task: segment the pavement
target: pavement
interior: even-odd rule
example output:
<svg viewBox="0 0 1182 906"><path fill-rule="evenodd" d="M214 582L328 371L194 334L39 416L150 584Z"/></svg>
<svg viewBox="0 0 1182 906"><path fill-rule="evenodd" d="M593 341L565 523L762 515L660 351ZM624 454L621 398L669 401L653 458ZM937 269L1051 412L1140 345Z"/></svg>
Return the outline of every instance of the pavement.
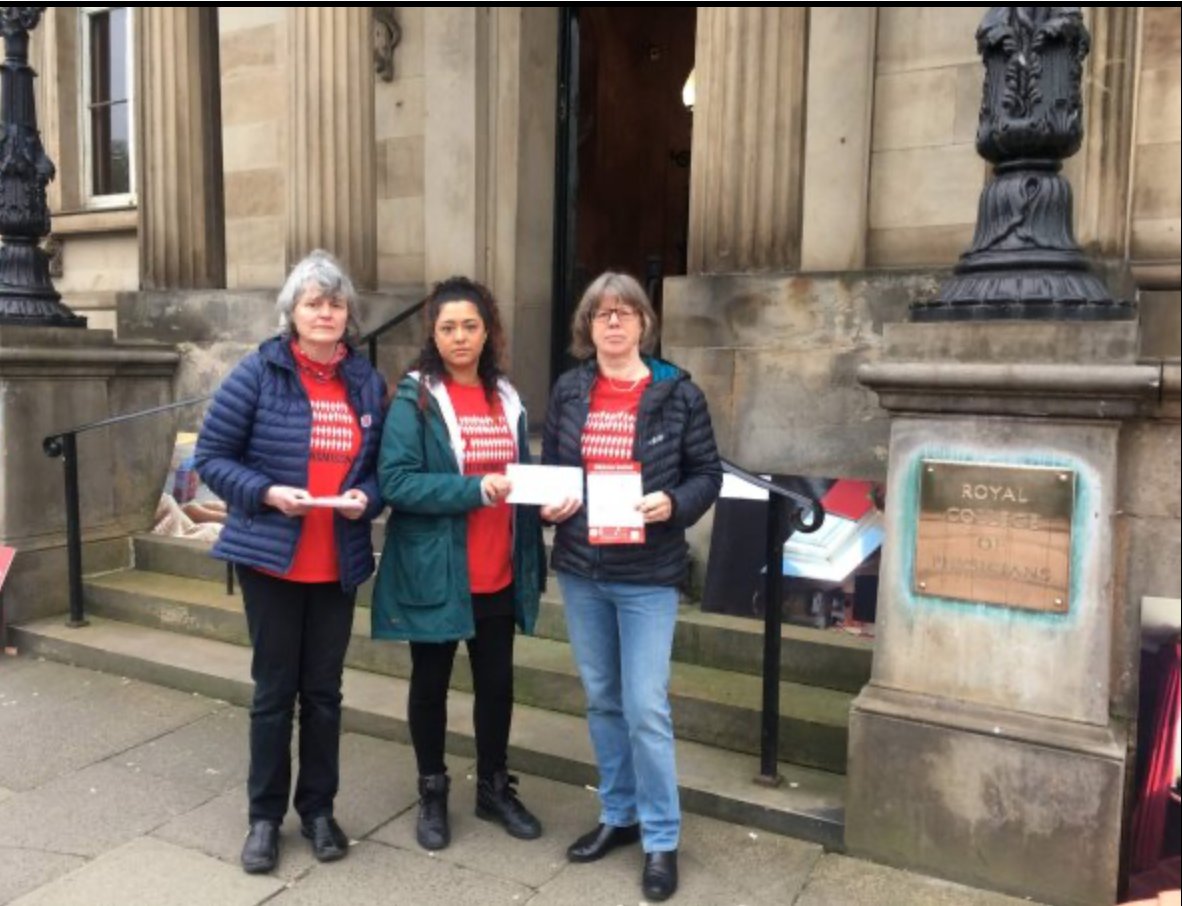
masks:
<svg viewBox="0 0 1182 906"><path fill-rule="evenodd" d="M567 863L564 848L596 822L595 791L522 774L519 793L546 828L540 841L519 841L473 816L474 763L458 756L450 757L452 845L435 855L424 852L413 840L417 785L413 755L407 746L352 733L342 737L342 783L335 814L352 841L348 859L323 866L314 860L293 816L283 826L280 865L271 876L246 876L237 861L246 829L247 712L210 698L39 659L0 655L0 903L24 906L307 906L391 904L422 906L627 906L644 902L639 887L643 856L637 847L625 848L590 866ZM687 813L680 852L681 887L671 902L683 906L1015 906L1031 902L981 891L825 852L819 845Z"/></svg>

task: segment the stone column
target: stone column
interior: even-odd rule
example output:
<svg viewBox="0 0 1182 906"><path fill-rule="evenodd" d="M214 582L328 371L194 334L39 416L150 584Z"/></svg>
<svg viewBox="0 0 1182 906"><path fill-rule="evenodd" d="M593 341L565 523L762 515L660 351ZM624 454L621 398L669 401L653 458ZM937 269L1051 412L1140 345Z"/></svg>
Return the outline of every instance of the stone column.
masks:
<svg viewBox="0 0 1182 906"><path fill-rule="evenodd" d="M289 121L288 160L289 187L287 245L286 250L289 267L314 248L325 248L341 260L359 288L375 288L377 275L374 74L372 54L371 11L369 7L292 7L289 16Z"/></svg>
<svg viewBox="0 0 1182 906"><path fill-rule="evenodd" d="M865 268L869 201L869 174L878 18L876 7L811 7L809 12L808 65L800 266L803 271L861 270Z"/></svg>
<svg viewBox="0 0 1182 906"><path fill-rule="evenodd" d="M425 276L428 283L459 273L484 281L488 277L490 138L490 109L497 85L490 53L491 9L455 6L424 9L424 88L430 110L446 111L446 115L428 115L424 139L425 241Z"/></svg>
<svg viewBox="0 0 1182 906"><path fill-rule="evenodd" d="M806 73L807 8L771 7L699 7L695 57L696 101L693 132L688 267L690 273L795 268L800 262L802 148Z"/></svg>
<svg viewBox="0 0 1182 906"><path fill-rule="evenodd" d="M224 287L226 270L217 13L214 7L142 7L138 13L136 106L138 147L137 174L141 287L148 289L207 288Z"/></svg>
<svg viewBox="0 0 1182 906"><path fill-rule="evenodd" d="M1077 160L1077 169L1067 165L1079 175L1076 209L1076 230L1080 245L1087 251L1103 258L1124 258L1127 252L1134 111L1134 88L1136 83L1138 14L1137 7L1097 7L1089 8L1089 28L1092 38L1089 66L1091 73L1085 84L1086 117L1084 143Z"/></svg>

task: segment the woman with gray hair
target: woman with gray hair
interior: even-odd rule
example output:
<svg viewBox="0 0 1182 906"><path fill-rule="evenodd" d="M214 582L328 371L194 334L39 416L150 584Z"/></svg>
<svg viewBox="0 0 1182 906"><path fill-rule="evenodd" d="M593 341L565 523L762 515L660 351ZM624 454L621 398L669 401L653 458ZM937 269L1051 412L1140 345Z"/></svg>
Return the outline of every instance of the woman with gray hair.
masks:
<svg viewBox="0 0 1182 906"><path fill-rule="evenodd" d="M382 433L384 380L349 344L357 339L356 296L350 279L332 256L318 249L295 266L278 296L279 334L267 340L235 367L214 396L196 447L195 464L203 479L228 505L228 519L212 554L235 564L241 586L252 647L252 677L255 683L250 725L249 828L241 859L247 873L270 872L278 862L279 828L287 810L291 779L291 740L296 700L300 708L299 769L293 802L316 859L327 862L344 857L349 841L332 815L338 786L342 672L351 631L356 590L375 569L369 528L383 506L376 478L376 460Z"/></svg>
<svg viewBox="0 0 1182 906"><path fill-rule="evenodd" d="M560 377L552 392L543 437L543 463L640 474L641 491L635 506L639 527L617 532L590 524L579 500L571 499L540 509L542 519L556 525L552 562L562 592L568 634L587 699L588 727L599 770L600 823L568 847L567 858L576 863L594 862L620 846L641 842L645 853L641 887L647 901L665 900L677 890L680 813L668 688L673 635L677 619L678 591L688 564L685 531L707 511L719 493L722 473L705 397L683 369L651 355L657 341L657 318L641 286L629 275L606 272L588 286L573 318L571 351L585 362Z"/></svg>

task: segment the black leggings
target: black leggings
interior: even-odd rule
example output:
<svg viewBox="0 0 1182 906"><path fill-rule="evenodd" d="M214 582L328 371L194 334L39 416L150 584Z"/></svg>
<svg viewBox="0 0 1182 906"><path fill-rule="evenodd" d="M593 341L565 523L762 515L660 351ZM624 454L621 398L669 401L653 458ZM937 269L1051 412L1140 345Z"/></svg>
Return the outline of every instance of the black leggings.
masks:
<svg viewBox="0 0 1182 906"><path fill-rule="evenodd" d="M467 642L475 696L474 713L478 776L486 779L507 769L507 751L513 707L513 646L516 630L514 617L510 615L489 615L476 618L476 636ZM410 729L420 776L446 773L444 757L447 717L447 692L458 642L411 643L412 667L408 707ZM474 606L479 609L479 596L475 595Z"/></svg>

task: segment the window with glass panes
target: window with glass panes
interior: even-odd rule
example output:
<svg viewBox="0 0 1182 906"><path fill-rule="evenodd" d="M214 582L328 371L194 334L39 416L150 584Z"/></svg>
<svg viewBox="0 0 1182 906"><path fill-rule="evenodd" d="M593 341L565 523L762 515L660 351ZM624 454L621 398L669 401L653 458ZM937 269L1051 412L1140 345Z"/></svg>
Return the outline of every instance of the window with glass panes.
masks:
<svg viewBox="0 0 1182 906"><path fill-rule="evenodd" d="M88 194L92 202L128 202L134 188L134 164L132 102L132 7L82 7L84 125Z"/></svg>

